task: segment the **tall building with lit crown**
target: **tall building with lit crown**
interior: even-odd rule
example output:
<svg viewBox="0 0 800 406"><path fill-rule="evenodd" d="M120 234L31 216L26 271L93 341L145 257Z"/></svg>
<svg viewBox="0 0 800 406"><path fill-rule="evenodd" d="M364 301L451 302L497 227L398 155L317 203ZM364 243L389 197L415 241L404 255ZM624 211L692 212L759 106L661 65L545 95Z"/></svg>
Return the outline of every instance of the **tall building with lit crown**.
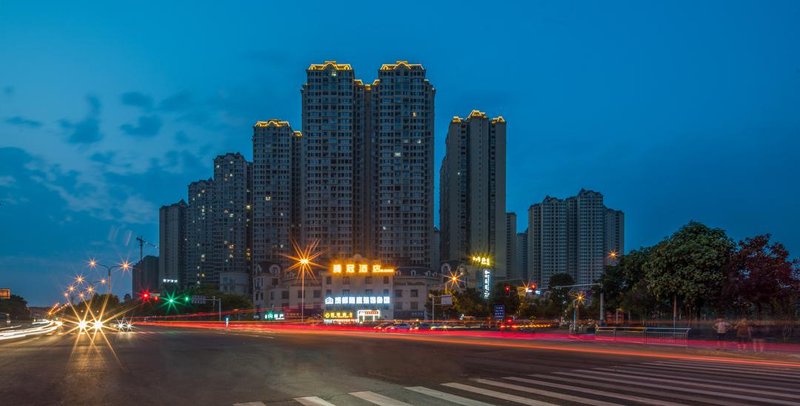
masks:
<svg viewBox="0 0 800 406"><path fill-rule="evenodd" d="M502 117L489 119L485 113L475 110L465 119L456 116L451 121L446 141L446 154L440 169L440 197L441 253L442 261L466 261L473 255L491 256L497 278L507 278L507 250L505 190L506 169L506 123Z"/></svg>
<svg viewBox="0 0 800 406"><path fill-rule="evenodd" d="M543 287L548 287L550 278L556 273L566 273L571 275L578 285L593 283L602 275L605 265L609 264L608 258L623 253L624 247L622 238L624 227L624 216L621 211L606 209L602 193L582 189L577 196L561 199L548 196L540 203L532 205L529 210L528 247L528 274ZM611 253L610 247L614 247L614 254Z"/></svg>
<svg viewBox="0 0 800 406"><path fill-rule="evenodd" d="M159 277L160 285L171 284L182 286L187 286L187 229L187 203L182 200L176 203L161 207L159 211Z"/></svg>
<svg viewBox="0 0 800 406"><path fill-rule="evenodd" d="M188 202L186 218L186 285L196 285L204 283L207 276L218 272L218 268L212 261L212 253L213 242L212 237L214 202L214 188L212 179L195 181L188 186Z"/></svg>
<svg viewBox="0 0 800 406"><path fill-rule="evenodd" d="M377 165L374 183L376 188L377 240L376 254L382 262L400 266L431 266L434 225L434 103L435 89L426 78L426 71L422 65L399 61L392 64L383 64L378 73L378 81L372 85L373 101L370 114L373 118L374 152Z"/></svg>
<svg viewBox="0 0 800 406"><path fill-rule="evenodd" d="M318 241L321 249L328 258L340 258L355 255L357 241L362 231L355 228L357 194L355 176L360 169L355 158L356 142L365 135L356 130L354 122L364 114L356 100L357 88L362 85L356 82L352 66L345 64L339 64L334 61L327 61L322 64L312 64L307 70L307 81L302 88L302 126L305 144L302 156L305 185L302 195L301 222L303 226L301 233L302 242Z"/></svg>
<svg viewBox="0 0 800 406"><path fill-rule="evenodd" d="M220 273L250 273L251 251L250 217L251 213L251 177L252 165L239 153L228 153L214 158L214 204L212 233L213 247L211 251L213 261L218 267L218 272L206 276L206 282L218 286L220 282Z"/></svg>
<svg viewBox="0 0 800 406"><path fill-rule="evenodd" d="M421 65L404 62L383 65L378 72L378 79L369 85L357 79L350 65L327 61L321 64L312 64L307 70L307 81L302 87L303 111L302 178L305 186L301 191L300 240L305 243L317 241L328 259L345 258L358 254L396 265L430 266L432 257L433 231L433 87L425 77L425 70Z"/></svg>
<svg viewBox="0 0 800 406"><path fill-rule="evenodd" d="M298 158L297 151L303 135L298 131L294 131L288 122L274 119L266 121L258 121L253 128L252 218L253 264L267 261L281 264L283 268L289 265L288 256L293 254L292 243L297 226L300 222L298 205L300 182L299 163L294 161Z"/></svg>

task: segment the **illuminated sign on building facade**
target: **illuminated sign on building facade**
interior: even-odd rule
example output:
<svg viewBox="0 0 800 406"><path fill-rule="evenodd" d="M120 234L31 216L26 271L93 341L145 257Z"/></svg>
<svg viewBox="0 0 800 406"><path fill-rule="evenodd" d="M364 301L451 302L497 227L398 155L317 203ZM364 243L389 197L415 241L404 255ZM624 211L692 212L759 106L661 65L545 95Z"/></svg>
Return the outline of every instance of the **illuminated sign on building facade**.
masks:
<svg viewBox="0 0 800 406"><path fill-rule="evenodd" d="M483 298L485 299L489 299L491 291L491 271L488 269L484 269L483 272Z"/></svg>
<svg viewBox="0 0 800 406"><path fill-rule="evenodd" d="M352 263L348 263L344 264L340 263L334 263L331 267L331 272L335 274L392 274L396 271L392 268L382 268L380 264Z"/></svg>
<svg viewBox="0 0 800 406"><path fill-rule="evenodd" d="M332 312L325 312L324 314L324 318L327 319L353 319L353 312L349 311L339 311L335 312L331 311Z"/></svg>
<svg viewBox="0 0 800 406"><path fill-rule="evenodd" d="M390 304L390 296L337 296L335 297L325 297L325 305L349 305L372 304Z"/></svg>

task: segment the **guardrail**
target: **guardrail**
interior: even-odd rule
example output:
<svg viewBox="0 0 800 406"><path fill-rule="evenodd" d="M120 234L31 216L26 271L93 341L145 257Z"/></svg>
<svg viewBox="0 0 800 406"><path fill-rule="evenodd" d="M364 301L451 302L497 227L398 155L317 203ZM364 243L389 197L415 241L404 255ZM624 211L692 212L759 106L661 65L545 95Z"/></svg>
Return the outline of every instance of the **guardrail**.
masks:
<svg viewBox="0 0 800 406"><path fill-rule="evenodd" d="M650 327L597 327L595 330L596 339L647 344L655 344L688 346L688 335L691 328L672 328Z"/></svg>

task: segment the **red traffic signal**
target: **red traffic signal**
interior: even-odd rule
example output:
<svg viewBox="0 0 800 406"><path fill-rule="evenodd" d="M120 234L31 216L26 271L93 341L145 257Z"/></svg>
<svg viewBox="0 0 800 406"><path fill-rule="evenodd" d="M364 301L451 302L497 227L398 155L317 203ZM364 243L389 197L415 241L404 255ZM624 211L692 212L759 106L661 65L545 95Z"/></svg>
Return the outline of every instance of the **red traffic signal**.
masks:
<svg viewBox="0 0 800 406"><path fill-rule="evenodd" d="M510 295L511 287L509 285L505 285L504 288L504 290L507 296Z"/></svg>
<svg viewBox="0 0 800 406"><path fill-rule="evenodd" d="M141 291L139 295L140 295L140 298L144 301L149 301L151 297L151 296L150 292L145 290L146 291Z"/></svg>
<svg viewBox="0 0 800 406"><path fill-rule="evenodd" d="M529 287L531 290L535 290L537 286L536 283L531 283L529 286Z"/></svg>

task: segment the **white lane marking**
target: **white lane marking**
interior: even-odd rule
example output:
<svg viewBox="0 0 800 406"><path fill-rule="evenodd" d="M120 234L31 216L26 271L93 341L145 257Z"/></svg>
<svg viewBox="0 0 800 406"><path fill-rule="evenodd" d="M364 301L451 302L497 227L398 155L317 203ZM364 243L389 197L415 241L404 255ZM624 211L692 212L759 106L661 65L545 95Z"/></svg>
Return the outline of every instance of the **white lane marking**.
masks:
<svg viewBox="0 0 800 406"><path fill-rule="evenodd" d="M568 383L572 383L576 385L583 385L598 386L607 389L617 390L623 392L639 393L654 396L660 396L677 400L688 400L693 404L702 403L713 404L721 406L746 405L733 402L729 400L720 400L706 397L670 392L661 391L645 388L630 386L615 385L607 382L596 382L586 378L580 379L572 379L560 376L556 377L548 375L540 375L530 375L537 378L552 379L557 379L561 382Z"/></svg>
<svg viewBox="0 0 800 406"><path fill-rule="evenodd" d="M490 385L512 390L530 393L541 396L545 396L557 399L580 403L597 406L622 406L615 403L568 395L557 392L555 392L538 389L496 381L484 379L473 379L473 381L483 384Z"/></svg>
<svg viewBox="0 0 800 406"><path fill-rule="evenodd" d="M373 392L367 391L363 391L361 392L356 392L348 393L351 395L374 404L382 406L412 406L410 404L387 397Z"/></svg>
<svg viewBox="0 0 800 406"><path fill-rule="evenodd" d="M640 382L632 382L636 380L642 381L654 379L652 378L642 378L631 375L594 371L581 371L579 373L555 372L560 375L588 377L585 375L591 375L591 379L615 382L619 382L619 379L624 379L628 382L636 385L659 388L664 388L663 383L659 384ZM734 394L720 391L718 386L714 391L686 388L673 388L673 390L706 395L711 395L717 397L722 397L759 402L769 401L770 403L791 406L797 406L797 402L788 402L775 399L766 399L763 397L758 397ZM616 375L616 379L610 378Z"/></svg>
<svg viewBox="0 0 800 406"><path fill-rule="evenodd" d="M491 404L455 395L448 393L435 390L424 387L416 386L418 387L406 387L406 389L425 395L457 404L465 406L492 406Z"/></svg>
<svg viewBox="0 0 800 406"><path fill-rule="evenodd" d="M234 403L233 406L267 406L262 402L258 401L256 402L250 402L238 403Z"/></svg>
<svg viewBox="0 0 800 406"><path fill-rule="evenodd" d="M482 395L531 406L558 406L551 403L530 399L515 395L505 393L482 388L453 382L454 383L445 383L441 385Z"/></svg>
<svg viewBox="0 0 800 406"><path fill-rule="evenodd" d="M306 406L335 406L335 405L320 398L315 396L307 397L294 398L295 401Z"/></svg>
<svg viewBox="0 0 800 406"><path fill-rule="evenodd" d="M620 366L612 368L595 368L595 370L617 372L627 373L640 376L655 378L665 378L665 371L662 369L633 365L628 366ZM729 385L736 385L730 389L739 390L752 389L752 393L759 393L763 392L770 395L790 397L795 397L800 393L800 389L781 387L775 387L775 390L765 391L761 391L766 387L763 384L733 383L728 382ZM669 379L672 382L689 383L696 386L701 383L712 384L714 388L720 386L720 380L698 378L682 376ZM782 392L792 392L784 394L775 394L776 389Z"/></svg>
<svg viewBox="0 0 800 406"><path fill-rule="evenodd" d="M688 406L683 404L660 400L635 396L626 395L619 393L605 391L593 389L583 388L571 385L564 385L545 381L514 377L506 377L503 379L513 380L519 382L562 389L573 392L580 392L593 395L615 398L652 405L669 406Z"/></svg>
<svg viewBox="0 0 800 406"><path fill-rule="evenodd" d="M744 367L728 365L718 365L706 363L677 362L671 361L657 361L659 362L648 363L648 365L666 365L678 367L690 367L711 369L719 371L732 372L738 372L748 374L754 374L774 376L779 376L791 378L800 378L800 372L783 369L767 369L761 366L750 366Z"/></svg>

